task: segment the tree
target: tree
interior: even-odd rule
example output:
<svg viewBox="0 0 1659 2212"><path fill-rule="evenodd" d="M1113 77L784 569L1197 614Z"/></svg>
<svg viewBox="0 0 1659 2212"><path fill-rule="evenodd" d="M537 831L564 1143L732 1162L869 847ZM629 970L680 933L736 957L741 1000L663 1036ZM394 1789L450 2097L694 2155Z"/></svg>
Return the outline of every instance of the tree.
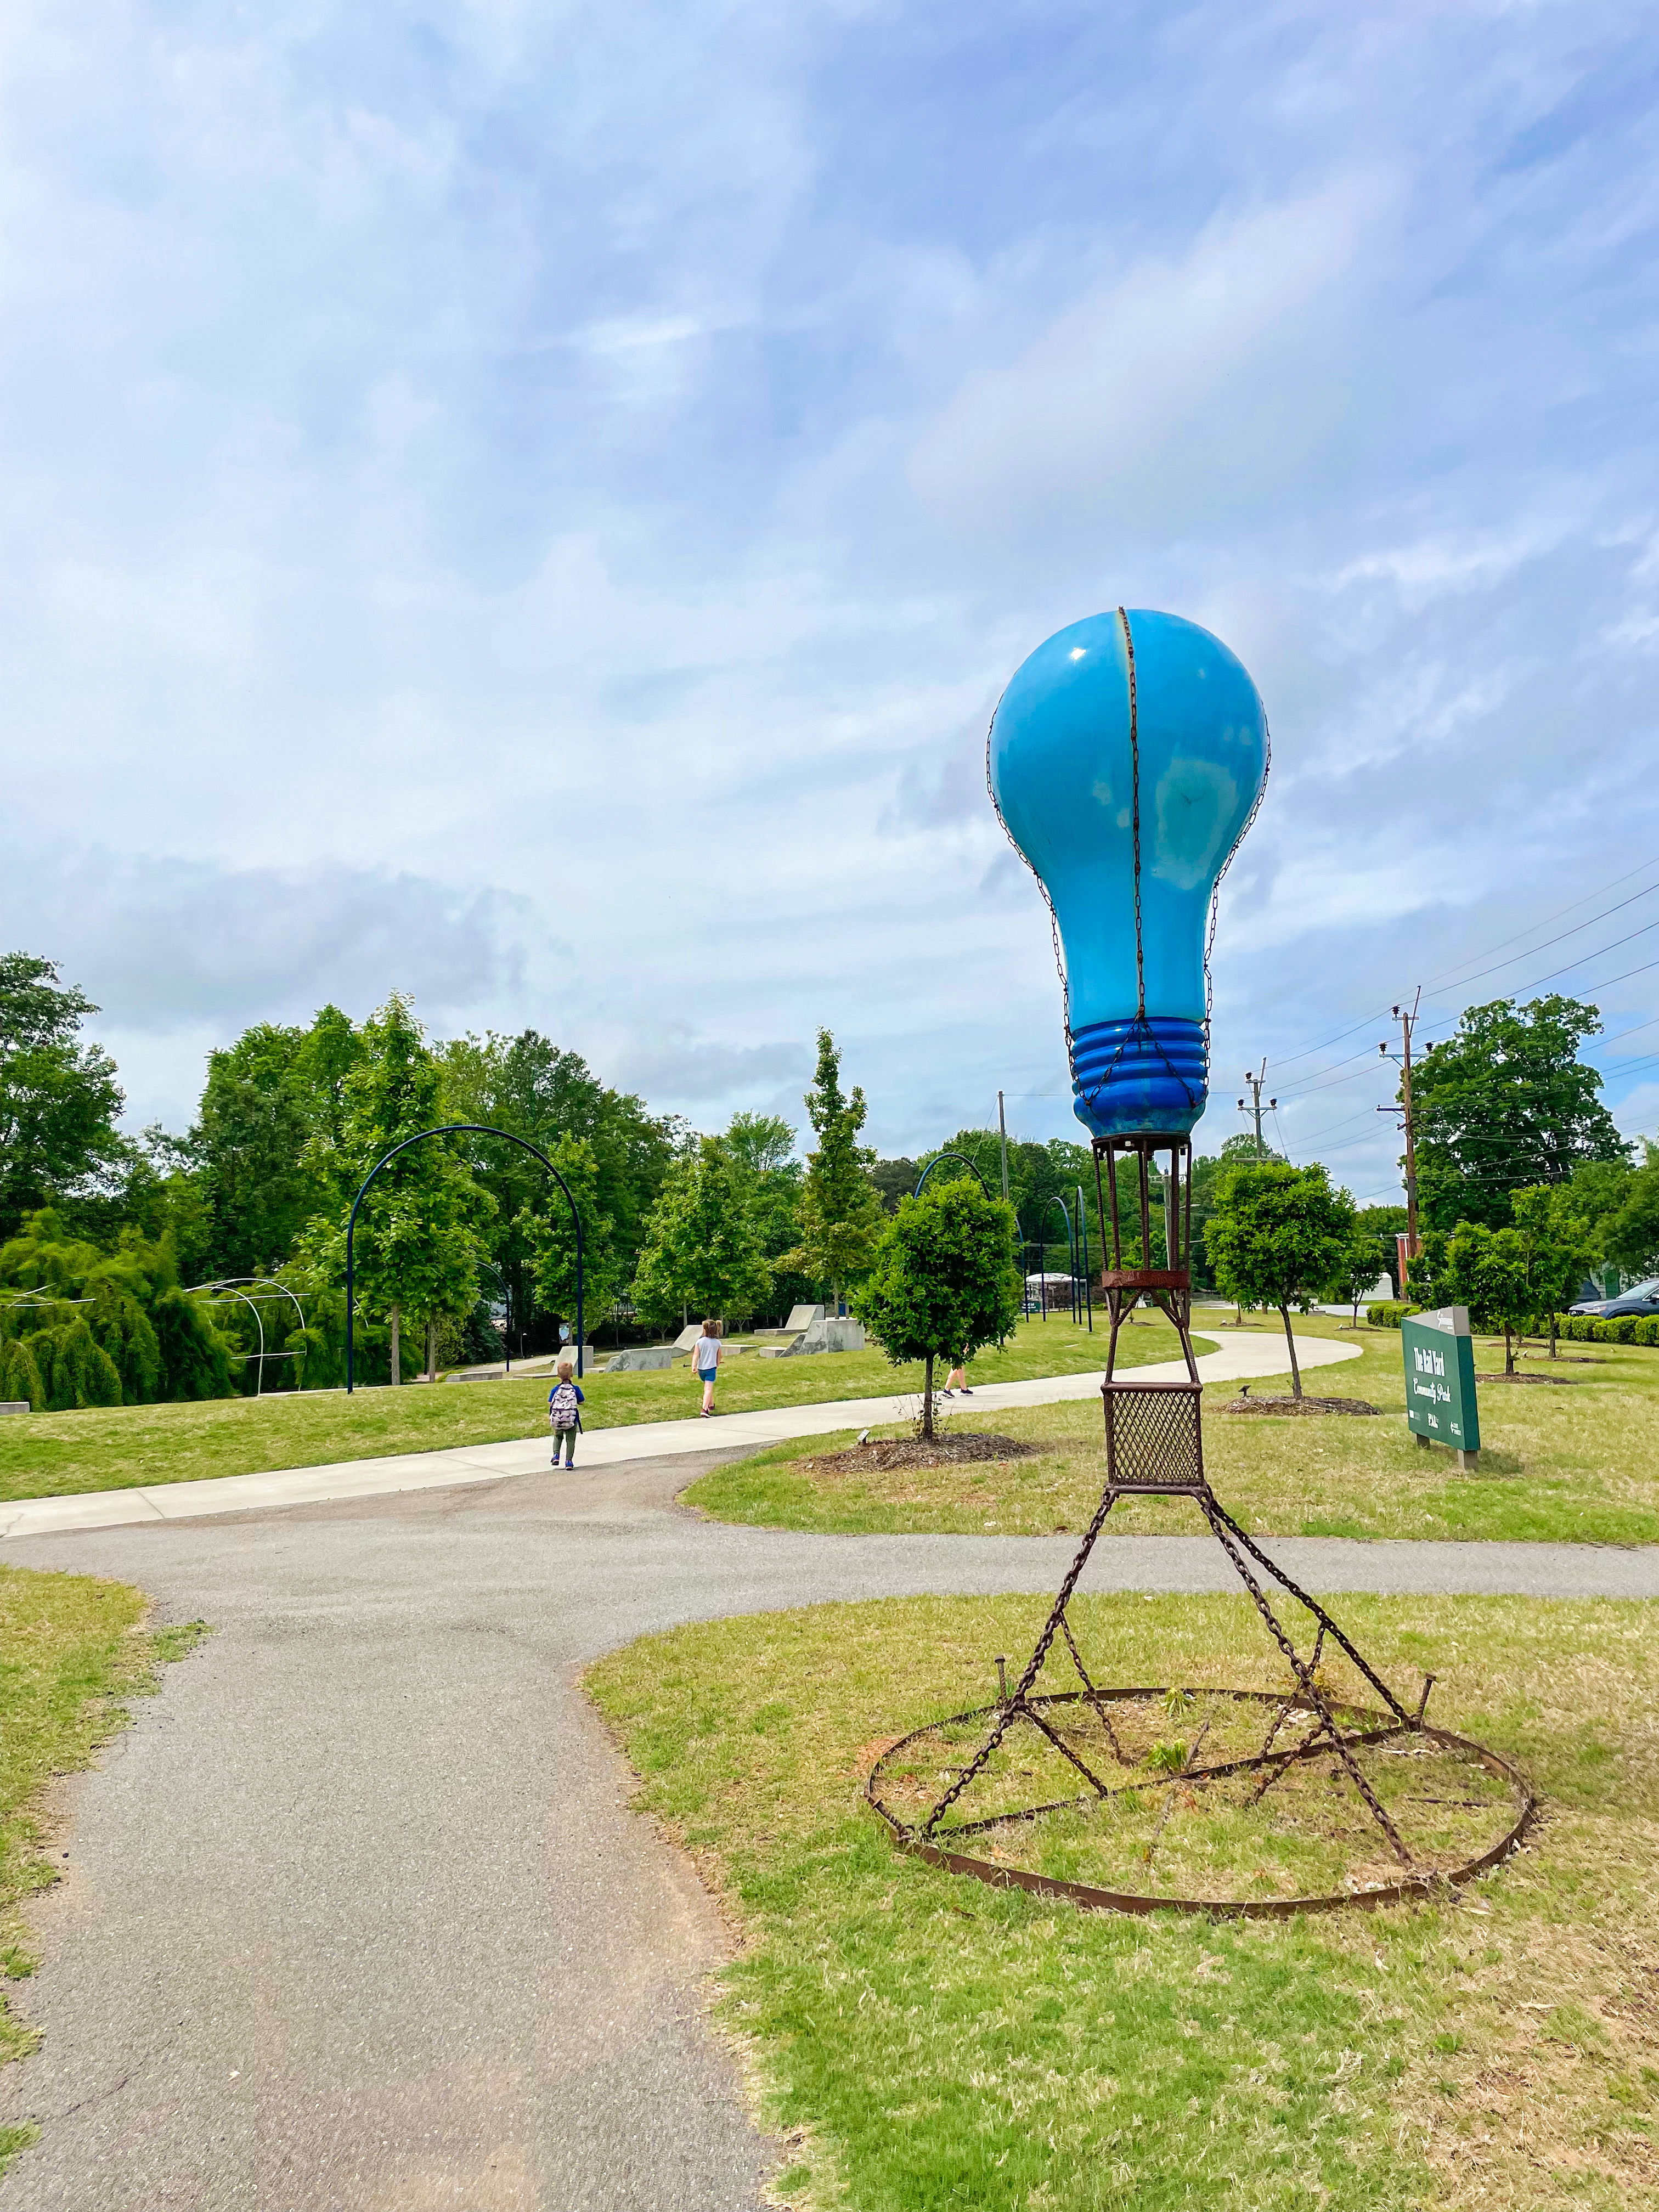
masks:
<svg viewBox="0 0 1659 2212"><path fill-rule="evenodd" d="M1514 1188L1565 1182L1583 1162L1625 1160L1628 1150L1599 1097L1601 1075L1577 1056L1583 1040L1601 1031L1597 1008L1553 994L1520 1006L1508 999L1466 1010L1451 1037L1429 1048L1413 1075L1419 1220L1425 1228L1448 1230L1466 1219L1502 1228L1510 1220L1510 1194Z"/></svg>
<svg viewBox="0 0 1659 2212"><path fill-rule="evenodd" d="M854 1311L878 1338L892 1364L925 1361L922 1435L933 1437L933 1372L936 1360L964 1358L1012 1331L1020 1310L1022 1286L1014 1256L1017 1226L1012 1208L966 1178L902 1199L880 1237L868 1276L853 1295Z"/></svg>
<svg viewBox="0 0 1659 2212"><path fill-rule="evenodd" d="M1373 1240L1378 1271L1388 1273L1396 1298L1404 1296L1404 1285L1400 1271L1397 1237L1408 1231L1408 1214L1404 1205L1371 1205L1357 1210L1356 1226Z"/></svg>
<svg viewBox="0 0 1659 2212"><path fill-rule="evenodd" d="M1513 1334L1523 1329L1533 1311L1534 1290L1528 1278L1527 1247L1520 1232L1512 1226L1493 1231L1484 1223L1463 1221L1446 1241L1443 1269L1438 1279L1445 1299L1467 1306L1476 1328L1487 1331L1501 1329L1504 1339L1506 1376L1515 1374Z"/></svg>
<svg viewBox="0 0 1659 2212"><path fill-rule="evenodd" d="M562 1139L585 1145L592 1171L592 1225L584 1213L586 1264L592 1283L615 1286L632 1278L644 1239L645 1223L673 1159L678 1128L671 1117L653 1116L639 1097L609 1088L594 1075L582 1057L528 1028L515 1036L469 1035L441 1048L444 1118L501 1127L555 1158ZM490 1251L521 1335L532 1310L547 1242L568 1234L558 1218L568 1212L538 1162L518 1148L486 1137L466 1139L475 1176L497 1205ZM594 1294L588 1301L588 1316L597 1323L609 1301Z"/></svg>
<svg viewBox="0 0 1659 2212"><path fill-rule="evenodd" d="M612 1224L599 1206L599 1167L592 1147L586 1139L567 1135L556 1139L547 1154L568 1188L580 1221L583 1242L582 1325L588 1329L609 1310L619 1290ZM532 1160L538 1175L540 1204L533 1213L528 1208L514 1227L536 1255L534 1282L544 1310L576 1321L576 1227L564 1194Z"/></svg>
<svg viewBox="0 0 1659 2212"><path fill-rule="evenodd" d="M1615 1262L1626 1275L1644 1276L1659 1272L1659 1145L1644 1139L1644 1160L1630 1176L1616 1210L1600 1224L1600 1243L1607 1257Z"/></svg>
<svg viewBox="0 0 1659 2212"><path fill-rule="evenodd" d="M292 1255L308 1221L344 1194L331 1189L325 1170L337 1158L345 1121L345 1079L362 1053L362 1042L346 1015L326 1005L307 1029L260 1024L248 1029L230 1046L210 1054L197 1127L187 1141L186 1159L198 1172L211 1223L208 1271L220 1277L269 1272Z"/></svg>
<svg viewBox="0 0 1659 2212"><path fill-rule="evenodd" d="M1511 1211L1523 1251L1528 1295L1528 1315L1537 1326L1547 1316L1551 1358L1558 1358L1558 1322L1559 1313L1572 1302L1596 1254L1596 1239L1577 1206L1571 1184L1518 1189L1511 1194Z"/></svg>
<svg viewBox="0 0 1659 2212"><path fill-rule="evenodd" d="M59 986L58 963L20 951L0 956L0 1241L15 1233L25 1216L54 1201L112 1194L131 1150L115 1126L125 1103L113 1060L100 1047L79 1042L81 1022L100 1009L77 988Z"/></svg>
<svg viewBox="0 0 1659 2212"><path fill-rule="evenodd" d="M62 1212L45 1208L30 1218L21 1234L0 1247L0 1281L10 1294L0 1309L0 1339L15 1341L35 1362L51 1411L88 1403L133 1403L228 1396L234 1389L235 1349L204 1304L180 1291L171 1245L148 1242L129 1227L112 1255L73 1236ZM115 1378L113 1397L101 1361ZM100 1357L94 1362L85 1348L88 1341Z"/></svg>
<svg viewBox="0 0 1659 2212"><path fill-rule="evenodd" d="M871 1180L880 1197L884 1209L890 1216L903 1197L913 1194L921 1170L919 1161L902 1157L874 1159L869 1171Z"/></svg>
<svg viewBox="0 0 1659 2212"><path fill-rule="evenodd" d="M1358 1326L1358 1304L1370 1292L1381 1270L1378 1246L1373 1235L1356 1226L1352 1240L1345 1249L1330 1279L1330 1287L1338 1298L1351 1304L1352 1326Z"/></svg>
<svg viewBox="0 0 1659 2212"><path fill-rule="evenodd" d="M426 1327L428 1374L433 1372L437 1318L469 1311L477 1297L477 1267L486 1250L483 1231L495 1213L494 1203L446 1139L434 1139L404 1151L382 1170L364 1200L353 1243L357 1294L367 1310L384 1313L391 1322L391 1380L401 1382L401 1323L406 1316ZM343 1081L343 1129L337 1147L322 1137L313 1140L308 1158L318 1173L326 1173L340 1194L335 1212L313 1223L306 1243L325 1279L342 1279L350 1199L374 1164L397 1142L441 1124L440 1070L406 1000L396 993L361 1030L361 1054Z"/></svg>
<svg viewBox="0 0 1659 2212"><path fill-rule="evenodd" d="M779 1313L806 1297L812 1286L806 1277L786 1263L801 1242L800 1205L805 1169L794 1156L795 1131L781 1116L740 1113L733 1116L723 1138L760 1252L771 1270L770 1310Z"/></svg>
<svg viewBox="0 0 1659 2212"><path fill-rule="evenodd" d="M741 1319L755 1311L767 1295L770 1273L759 1249L739 1179L726 1146L716 1137L702 1136L696 1150L676 1164L647 1222L647 1239L634 1279L632 1297L641 1314L650 1321L665 1322L692 1313Z"/></svg>
<svg viewBox="0 0 1659 2212"><path fill-rule="evenodd" d="M868 1272L882 1224L881 1202L868 1176L875 1154L857 1141L868 1114L863 1091L856 1086L848 1098L841 1090L839 1055L830 1030L818 1032L818 1054L814 1081L804 1101L819 1143L809 1154L800 1203L800 1244L786 1257L787 1264L815 1280L830 1284L837 1305L845 1285Z"/></svg>
<svg viewBox="0 0 1659 2212"><path fill-rule="evenodd" d="M1346 1190L1333 1190L1322 1164L1302 1169L1267 1162L1251 1162L1231 1168L1219 1184L1214 1212L1206 1228L1206 1243L1221 1290L1242 1306L1270 1306L1280 1313L1289 1352L1294 1397L1304 1395L1290 1320L1291 1304L1305 1305L1316 1287L1329 1280L1353 1242L1354 1208Z"/></svg>

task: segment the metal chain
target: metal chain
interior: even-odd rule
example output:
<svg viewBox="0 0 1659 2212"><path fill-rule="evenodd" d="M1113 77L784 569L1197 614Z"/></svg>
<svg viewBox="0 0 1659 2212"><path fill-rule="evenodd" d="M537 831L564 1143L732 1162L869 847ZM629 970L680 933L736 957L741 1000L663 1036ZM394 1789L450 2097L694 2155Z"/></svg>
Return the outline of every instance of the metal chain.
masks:
<svg viewBox="0 0 1659 2212"><path fill-rule="evenodd" d="M1271 733L1264 710L1263 718L1265 755L1262 779L1248 816L1231 847L1218 877L1212 897L1204 957L1205 1012L1203 1024L1206 1060L1209 1050L1212 990L1212 955L1218 926L1220 889L1237 852L1255 820L1264 799L1272 760Z"/></svg>
<svg viewBox="0 0 1659 2212"><path fill-rule="evenodd" d="M1132 821L1134 924L1138 1000L1136 1023L1146 1021L1143 923L1141 896L1141 855L1137 676L1133 637L1126 609L1121 605L1116 610L1122 630L1126 657L1132 777Z"/></svg>
<svg viewBox="0 0 1659 2212"><path fill-rule="evenodd" d="M1083 1684L1087 1699L1099 1719L1115 1756L1121 1765L1127 1765L1103 1700L1085 1669L1067 1620L1062 1613L1060 1625L1079 1676Z"/></svg>
<svg viewBox="0 0 1659 2212"><path fill-rule="evenodd" d="M1332 1735L1333 1747L1400 1862L1409 1869L1416 1863L1339 1731L1329 1705L1274 1614L1245 1560L1221 1525L1233 1526L1211 1499L1200 1501L1215 1535L1231 1559L1264 1621L1293 1671L1304 1695Z"/></svg>
<svg viewBox="0 0 1659 2212"><path fill-rule="evenodd" d="M1024 1705L1026 1695L1045 1661L1057 1628L1104 1521L1117 1497L1116 1490L1109 1486L1084 1537L1031 1657L1012 1698L1006 1703L993 1732L969 1766L964 1769L925 1820L920 1832L926 1838L931 1837L940 1820L981 1771L1000 1746L1011 1720Z"/></svg>

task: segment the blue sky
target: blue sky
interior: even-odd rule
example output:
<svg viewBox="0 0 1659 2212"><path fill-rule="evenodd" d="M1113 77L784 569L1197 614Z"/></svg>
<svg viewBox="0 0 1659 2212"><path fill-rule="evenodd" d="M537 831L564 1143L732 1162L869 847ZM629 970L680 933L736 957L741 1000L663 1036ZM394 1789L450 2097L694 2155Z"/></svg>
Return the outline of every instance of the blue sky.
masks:
<svg viewBox="0 0 1659 2212"><path fill-rule="evenodd" d="M1008 1103L1022 1134L1073 1133L1047 921L983 797L983 729L1006 676L1054 629L1117 602L1176 611L1214 628L1252 669L1274 732L1268 800L1228 881L1217 951L1212 1149L1237 1125L1237 1073L1266 1053L1284 1141L1371 1197L1395 1182L1373 1016L1423 981L1442 1034L1470 972L1474 998L1553 980L1603 1006L1610 1098L1627 1130L1659 1127L1659 928L1658 896L1531 951L1659 878L1659 600L1658 37L1628 5L950 5L217 7L21 0L9 17L4 100L3 620L8 684L3 930L93 991L138 1120L188 1121L207 1049L255 1018L301 1019L327 996L360 1014L401 986L436 1032L533 1024L705 1127L743 1106L799 1110L817 1024L835 1028L884 1151L913 1150Z"/></svg>

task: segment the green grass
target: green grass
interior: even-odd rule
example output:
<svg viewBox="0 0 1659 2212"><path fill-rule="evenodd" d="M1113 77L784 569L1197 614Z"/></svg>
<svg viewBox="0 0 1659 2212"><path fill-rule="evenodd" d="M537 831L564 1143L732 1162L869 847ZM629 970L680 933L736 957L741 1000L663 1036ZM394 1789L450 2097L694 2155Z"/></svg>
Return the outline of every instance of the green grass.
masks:
<svg viewBox="0 0 1659 2212"><path fill-rule="evenodd" d="M52 1778L83 1767L129 1717L120 1700L149 1693L160 1664L181 1657L207 1630L198 1622L146 1633L143 1625L148 1602L141 1592L119 1583L92 1577L0 1566L0 1973L13 1980L27 1977L35 1966L23 1917L27 1901L58 1878L46 1852L48 1829L41 1800ZM25 2054L38 2039L9 2008L0 1989L0 2064ZM37 2132L24 2125L0 2128L0 2170Z"/></svg>
<svg viewBox="0 0 1659 2212"><path fill-rule="evenodd" d="M779 2194L803 2212L855 2206L859 2212L1131 2212L1224 2206L1243 2212L1399 2212L1407 2206L1604 2211L1659 2203L1659 2020L1650 1999L1659 1970L1659 1739L1650 1724L1659 1668L1650 1607L1479 1600L1345 1600L1341 1620L1402 1683L1437 1668L1436 1715L1520 1759L1546 1796L1547 1815L1522 1854L1449 1904L1278 1923L1088 1914L936 1872L896 1853L859 1794L871 1761L896 1734L992 1694L994 1655L1028 1652L1048 1600L920 1598L715 1621L641 1640L593 1668L587 1684L641 1778L637 1800L690 1850L738 1932L742 1948L722 1978L718 2015L744 2048L764 2120L784 2137ZM1278 1683L1270 1649L1246 1601L1130 1596L1079 1599L1073 1615L1097 1680Z"/></svg>
<svg viewBox="0 0 1659 2212"><path fill-rule="evenodd" d="M1382 1409L1382 1419L1231 1417L1218 1411L1239 1386L1221 1384L1206 1390L1204 1439L1207 1473L1221 1500L1255 1533L1379 1538L1552 1540L1629 1545L1659 1542L1659 1351L1633 1346L1562 1347L1593 1355L1593 1364L1526 1358L1522 1371L1571 1377L1568 1387L1479 1385L1482 1449L1475 1468L1461 1475L1449 1453L1419 1448L1406 1429L1400 1333L1343 1329L1328 1316L1298 1318L1297 1335L1322 1335L1363 1346L1361 1359L1308 1371L1308 1391L1366 1399ZM684 1493L686 1502L721 1520L837 1532L1047 1533L1082 1528L1097 1506L1103 1471L1101 1408L1093 1401L996 1413L995 1430L1043 1448L1034 1460L866 1474L811 1471L804 1462L851 1443L852 1433L792 1441L706 1474ZM1200 1528L1192 1509L1176 1500L1123 1502L1113 1510L1114 1529L1164 1532ZM1479 1341L1477 1370L1501 1370L1502 1346ZM959 1407L951 1416L962 1428L990 1425L975 1408ZM1289 1389L1289 1375L1250 1382L1252 1395ZM1249 1325L1282 1341L1279 1323Z"/></svg>
<svg viewBox="0 0 1659 2212"><path fill-rule="evenodd" d="M0 1421L0 1501L173 1482L444 1449L545 1434L549 1380L362 1389L349 1397L333 1392L30 1415ZM892 1367L878 1350L787 1359L763 1359L742 1352L722 1370L717 1403L727 1413L921 1390L921 1366ZM702 1401L687 1363L673 1369L588 1376L584 1419L588 1428L692 1417ZM1103 1340L1056 1317L1023 1322L1004 1352L988 1351L974 1364L976 1379L1009 1380L1078 1371L1100 1364ZM1140 1362L1176 1357L1179 1345L1163 1324L1134 1330L1133 1357Z"/></svg>

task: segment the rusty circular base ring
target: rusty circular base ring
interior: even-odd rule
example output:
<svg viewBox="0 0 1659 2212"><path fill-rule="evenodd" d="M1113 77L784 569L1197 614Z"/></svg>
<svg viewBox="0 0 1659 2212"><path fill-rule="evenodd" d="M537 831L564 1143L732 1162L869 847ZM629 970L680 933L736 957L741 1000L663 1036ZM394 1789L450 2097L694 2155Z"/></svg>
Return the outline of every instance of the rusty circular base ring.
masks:
<svg viewBox="0 0 1659 2212"><path fill-rule="evenodd" d="M1516 1849L1539 1808L1537 1797L1520 1770L1501 1755L1477 1741L1422 1723L1403 1728L1389 1715L1331 1699L1331 1713L1388 1735L1411 1734L1472 1756L1487 1772L1503 1780L1513 1792L1518 1815L1502 1838L1482 1854L1451 1869L1440 1869L1364 1889L1285 1899L1225 1899L1120 1893L1008 1867L943 1849L901 1820L881 1799L877 1786L888 1761L921 1737L957 1723L1000 1718L1001 1705L974 1709L922 1725L888 1746L871 1768L863 1792L901 1850L945 1871L970 1876L993 1887L1018 1888L1037 1896L1066 1899L1083 1908L1139 1914L1162 1911L1237 1918L1279 1918L1352 1908L1369 1909L1430 1898L1446 1887L1460 1887L1499 1864ZM1186 1693L1276 1706L1287 1701L1280 1692L1193 1685ZM1109 1688L1094 1692L1101 1703L1165 1697L1167 1686ZM1079 1690L1030 1698L1024 1702L1035 1708L1094 1702ZM1030 1819L1057 1807L1038 1807L1000 1816L1010 1821Z"/></svg>

